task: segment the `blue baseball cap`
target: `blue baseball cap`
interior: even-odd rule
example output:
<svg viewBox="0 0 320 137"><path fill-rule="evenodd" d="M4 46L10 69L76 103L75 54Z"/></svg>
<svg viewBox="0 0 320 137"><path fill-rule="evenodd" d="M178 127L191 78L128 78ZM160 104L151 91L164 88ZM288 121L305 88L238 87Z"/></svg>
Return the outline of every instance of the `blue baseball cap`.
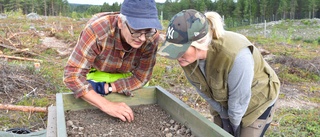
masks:
<svg viewBox="0 0 320 137"><path fill-rule="evenodd" d="M120 13L126 16L127 20L127 22L131 28L138 30L142 29L153 28L160 30L162 30L162 27L160 22L158 18L158 9L157 11L155 0L124 0L121 7Z"/></svg>

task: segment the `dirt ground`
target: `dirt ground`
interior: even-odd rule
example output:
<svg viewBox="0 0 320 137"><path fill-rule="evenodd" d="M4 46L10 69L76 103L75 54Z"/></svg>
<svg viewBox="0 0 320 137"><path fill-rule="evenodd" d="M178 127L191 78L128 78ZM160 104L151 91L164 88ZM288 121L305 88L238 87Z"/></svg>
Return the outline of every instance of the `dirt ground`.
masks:
<svg viewBox="0 0 320 137"><path fill-rule="evenodd" d="M106 114L98 109L92 109L73 111L66 111L65 115L67 126L67 131L68 137L110 137L121 137L183 137L196 137L191 134L191 130L179 123L175 121L163 110L156 104L150 105L144 105L136 106L132 107L135 115L135 120L130 123L121 121L120 119L112 117Z"/></svg>

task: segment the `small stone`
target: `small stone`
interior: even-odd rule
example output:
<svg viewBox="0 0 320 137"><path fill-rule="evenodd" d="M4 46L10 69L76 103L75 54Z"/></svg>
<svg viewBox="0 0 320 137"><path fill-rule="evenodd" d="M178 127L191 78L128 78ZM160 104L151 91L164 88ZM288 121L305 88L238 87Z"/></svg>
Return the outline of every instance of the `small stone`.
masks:
<svg viewBox="0 0 320 137"><path fill-rule="evenodd" d="M175 131L179 129L180 127L180 125L176 124L174 127L174 129Z"/></svg>
<svg viewBox="0 0 320 137"><path fill-rule="evenodd" d="M164 136L168 137L172 137L173 136L172 133L168 133Z"/></svg>
<svg viewBox="0 0 320 137"><path fill-rule="evenodd" d="M79 131L83 131L84 129L84 127L79 127Z"/></svg>
<svg viewBox="0 0 320 137"><path fill-rule="evenodd" d="M67 121L67 126L72 126L73 124L74 123L70 120Z"/></svg>
<svg viewBox="0 0 320 137"><path fill-rule="evenodd" d="M191 131L192 130L188 129L186 130L186 134L192 133L191 132Z"/></svg>
<svg viewBox="0 0 320 137"><path fill-rule="evenodd" d="M170 129L170 131L175 131L175 130L173 126L171 126Z"/></svg>
<svg viewBox="0 0 320 137"><path fill-rule="evenodd" d="M72 125L70 126L74 129L77 129L78 127L74 125Z"/></svg>
<svg viewBox="0 0 320 137"><path fill-rule="evenodd" d="M166 128L165 127L164 132L168 132L169 130L169 128Z"/></svg>
<svg viewBox="0 0 320 137"><path fill-rule="evenodd" d="M186 129L184 128L182 128L177 131L181 134L185 134L186 133Z"/></svg>

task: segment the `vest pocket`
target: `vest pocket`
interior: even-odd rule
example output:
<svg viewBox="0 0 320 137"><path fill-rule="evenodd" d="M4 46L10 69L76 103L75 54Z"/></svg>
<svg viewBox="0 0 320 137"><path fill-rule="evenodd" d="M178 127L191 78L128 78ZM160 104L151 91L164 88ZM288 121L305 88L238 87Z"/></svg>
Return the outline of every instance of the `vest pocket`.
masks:
<svg viewBox="0 0 320 137"><path fill-rule="evenodd" d="M217 101L227 101L228 95L226 83L223 78L219 79L220 80L211 77L210 83L208 84L210 84L213 96L213 98Z"/></svg>

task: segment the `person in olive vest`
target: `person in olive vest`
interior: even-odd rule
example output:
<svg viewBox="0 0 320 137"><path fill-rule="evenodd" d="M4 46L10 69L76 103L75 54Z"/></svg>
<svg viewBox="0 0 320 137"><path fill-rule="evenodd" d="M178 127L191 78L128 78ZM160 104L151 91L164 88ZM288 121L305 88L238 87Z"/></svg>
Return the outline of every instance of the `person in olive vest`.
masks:
<svg viewBox="0 0 320 137"><path fill-rule="evenodd" d="M131 97L131 91L138 89L145 85L151 78L153 69L156 62L156 58L159 41L159 30L163 29L158 18L158 13L155 0L124 0L121 6L120 12L104 12L95 14L87 23L80 35L77 43L67 62L64 71L64 82L67 88L73 91L75 97L83 99L107 114L125 121L131 122L134 118L133 111L128 105L123 102L112 102L102 96L112 93L120 93Z"/></svg>
<svg viewBox="0 0 320 137"><path fill-rule="evenodd" d="M222 18L218 13L211 11L204 14L192 9L188 9L178 13L171 19L167 29L166 40L160 48L158 54L165 57L177 60L184 71L187 78L191 84L195 87L197 91L210 105L210 111L213 116L213 121L229 133L235 136L248 137L262 137L269 126L272 120L274 114L275 106L280 90L280 82L275 72L263 58L258 49L243 35L233 32L224 30Z"/></svg>

